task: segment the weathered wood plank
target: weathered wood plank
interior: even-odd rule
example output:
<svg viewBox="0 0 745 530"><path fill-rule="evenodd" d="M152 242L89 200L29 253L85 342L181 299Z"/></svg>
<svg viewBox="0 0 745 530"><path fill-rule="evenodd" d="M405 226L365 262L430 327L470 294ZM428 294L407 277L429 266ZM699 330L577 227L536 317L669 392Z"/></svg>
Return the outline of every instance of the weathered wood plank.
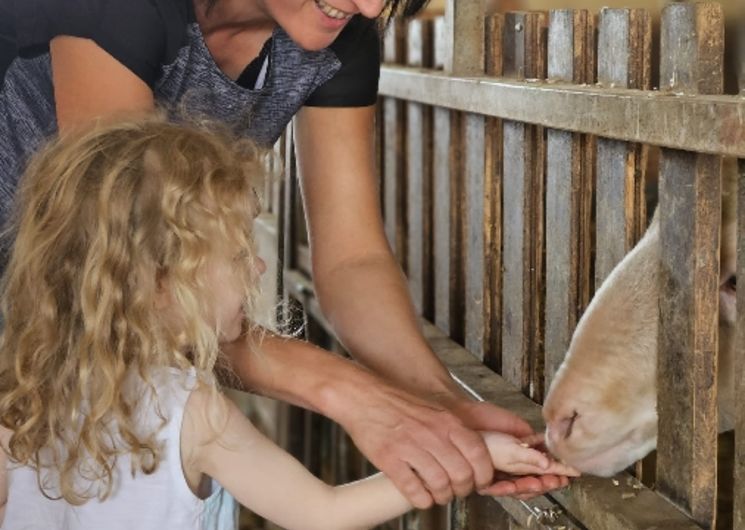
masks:
<svg viewBox="0 0 745 530"><path fill-rule="evenodd" d="M643 193L646 149L639 145L600 138L597 142L597 200L595 285L599 286L615 266L633 246L641 235L645 224L644 197ZM598 82L605 86L640 89L650 89L651 20L647 11L635 9L603 9L600 14L598 56Z"/></svg>
<svg viewBox="0 0 745 530"><path fill-rule="evenodd" d="M597 141L596 220L595 227L596 252L594 285L598 288L611 271L642 235L646 227L645 177L649 147L600 137ZM647 11L635 9L606 9L600 12L598 44L598 81L602 86L649 90L651 73L651 20ZM641 462L636 466L637 477L648 482L653 482L654 468L652 464L652 481L645 465Z"/></svg>
<svg viewBox="0 0 745 530"><path fill-rule="evenodd" d="M448 335L458 342L463 342L464 282L462 259L462 217L461 155L462 151L461 138L460 114L447 109L435 108L434 115L433 176L434 180L433 209L433 244L435 287L435 324Z"/></svg>
<svg viewBox="0 0 745 530"><path fill-rule="evenodd" d="M733 528L745 528L745 435L745 371L745 316L745 312L741 308L745 308L745 289L739 288L737 292L736 308L739 308L737 314L737 328L735 340L735 350L736 354L734 362L735 378L735 439L734 472L734 498ZM745 278L745 206L745 162L740 161L739 165L738 194L738 203L737 278Z"/></svg>
<svg viewBox="0 0 745 530"><path fill-rule="evenodd" d="M699 96L661 92L589 87L551 83L514 81L484 77L459 77L436 71L386 66L381 71L380 91L383 95L469 112L627 141L640 142L693 151L745 157L745 100L734 96Z"/></svg>
<svg viewBox="0 0 745 530"><path fill-rule="evenodd" d="M543 379L542 373L543 355L542 331L543 275L543 157L545 145L541 128L512 121L503 121L503 128L503 212L502 339L502 376L530 395L539 398L542 393ZM545 42L543 38L546 19L545 13L511 13L506 16L504 25L503 72L506 77L532 78L545 76Z"/></svg>
<svg viewBox="0 0 745 530"><path fill-rule="evenodd" d="M662 149L660 166L660 226L662 245L660 261L660 321L658 375L658 405L659 419L657 483L660 491L692 515L697 522L707 528L714 528L716 516L716 467L717 419L716 396L720 222L721 214L721 159L717 157ZM670 4L663 12L661 38L661 88L673 91L712 94L722 91L723 21L721 5L698 3L694 4Z"/></svg>
<svg viewBox="0 0 745 530"><path fill-rule="evenodd" d="M446 0L444 26L443 25L444 39L442 47L444 71L456 75L471 75L484 73L484 34L485 6L483 0Z"/></svg>
<svg viewBox="0 0 745 530"><path fill-rule="evenodd" d="M407 250L409 287L415 307L419 313L430 319L433 315L432 260L432 137L432 108L421 104L412 102L407 104L407 147L406 151L407 175L407 225L408 245ZM431 19L415 19L408 22L407 63L411 66L431 67L433 60L433 27Z"/></svg>
<svg viewBox="0 0 745 530"><path fill-rule="evenodd" d="M489 227L491 240L491 260L487 262L489 286L485 296L490 299L488 345L485 351L483 362L497 373L501 372L502 326L502 214L503 130L502 120L487 116L485 127L485 166L487 173L485 182L489 185L491 197L490 203L491 227ZM488 16L485 23L486 28L485 43L485 61L486 75L501 76L503 72L503 56L502 51L504 27L504 16L500 14Z"/></svg>
<svg viewBox="0 0 745 530"><path fill-rule="evenodd" d="M483 360L489 345L491 321L490 317L491 303L489 278L493 251L493 228L491 207L493 182L487 178L485 163L486 140L485 135L485 117L469 113L464 119L464 131L465 225L465 324L465 344L467 349L479 359Z"/></svg>
<svg viewBox="0 0 745 530"><path fill-rule="evenodd" d="M496 236L495 203L500 199L499 184L501 169L501 131L493 119L488 121L483 115L469 114L464 117L465 233L465 345L477 358L494 364L494 325L499 326L498 316L493 315L494 307L502 305L494 288L494 277L500 273L500 255L499 242ZM502 17L490 17L485 23L485 34L481 37L485 44L485 65L491 75L496 75L501 67Z"/></svg>
<svg viewBox="0 0 745 530"><path fill-rule="evenodd" d="M397 99L388 97L382 101L383 109L384 148L383 160L384 198L383 207L386 233L389 243L404 271L407 271L406 192L406 164L404 150L406 143L406 113L405 103ZM402 22L397 20L388 28L384 41L384 60L389 63L402 63L405 58L405 35L407 26Z"/></svg>
<svg viewBox="0 0 745 530"><path fill-rule="evenodd" d="M462 142L461 113L438 107L433 109L434 134L433 145L433 237L434 323L454 340L462 344L464 339L464 288L462 237L463 222L462 179ZM444 68L444 50L448 42L445 36L445 17L438 17L435 21L434 31L435 67Z"/></svg>
<svg viewBox="0 0 745 530"><path fill-rule="evenodd" d="M445 51L446 41L445 37L446 33L446 22L444 16L438 16L433 19L434 46L433 53L433 68L440 70L443 70L445 66Z"/></svg>
<svg viewBox="0 0 745 530"><path fill-rule="evenodd" d="M547 389L563 359L578 317L578 311L581 305L579 297L581 237L581 218L586 180L584 158L586 152L584 138L579 134L549 129L547 135L546 212L546 308L545 385ZM548 79L579 83L587 82L587 61L592 52L586 48L588 42L587 33L592 33L592 17L584 10L557 10L550 13L548 40Z"/></svg>

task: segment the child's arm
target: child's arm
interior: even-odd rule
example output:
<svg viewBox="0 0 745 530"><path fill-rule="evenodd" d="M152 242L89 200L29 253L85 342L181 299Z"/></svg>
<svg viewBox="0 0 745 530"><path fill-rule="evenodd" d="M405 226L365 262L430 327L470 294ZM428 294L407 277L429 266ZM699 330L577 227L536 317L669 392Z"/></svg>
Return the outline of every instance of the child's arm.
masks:
<svg viewBox="0 0 745 530"><path fill-rule="evenodd" d="M289 530L348 530L369 528L409 511L411 506L386 477L381 474L350 484L334 488L317 479L297 461L260 433L229 400L220 395L217 399L204 390L195 390L188 401L182 431L182 456L185 473L189 476L190 470L206 474L214 478L243 505L258 514Z"/></svg>

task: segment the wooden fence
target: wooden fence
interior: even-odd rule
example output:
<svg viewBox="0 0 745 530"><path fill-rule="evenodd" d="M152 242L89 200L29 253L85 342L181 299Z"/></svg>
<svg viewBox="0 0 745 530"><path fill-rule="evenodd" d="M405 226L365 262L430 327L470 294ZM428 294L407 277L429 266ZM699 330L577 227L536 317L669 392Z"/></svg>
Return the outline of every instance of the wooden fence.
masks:
<svg viewBox="0 0 745 530"><path fill-rule="evenodd" d="M719 515L718 528L745 528L745 438L737 439L730 469L717 469L716 371L721 155L745 158L745 98L723 94L724 17L717 3L675 3L664 9L657 38L649 13L636 9L606 9L598 13L570 10L485 16L482 0L448 0L445 17L395 23L386 33L378 115L378 145L382 204L389 241L404 269L429 342L458 380L476 396L508 407L541 427L539 404L566 351L572 331L596 287L639 238L646 225L645 179L649 146L660 146L659 193L662 241L659 385L659 436L656 464L638 465L634 478L625 472L614 480L584 477L568 488L530 501L473 497L424 514L413 514L388 526L401 529L586 528L606 530L714 528L718 498L732 497L734 507ZM267 184L267 204L279 224L282 293L304 305L308 337L340 352L312 294L309 258L290 132L276 147L285 159L285 179ZM306 433L287 445L317 472L332 482L357 478L370 470L338 427L309 413L295 411L290 429ZM735 480L733 492L717 491L717 473L733 473ZM739 275L745 270L745 229L739 229ZM739 409L736 432L745 432L745 414ZM745 403L745 387L737 385L738 404ZM745 351L745 336L738 334L738 352ZM737 381L743 380L742 361L737 358ZM739 312L739 330L745 329L745 311ZM652 89L652 78L659 75L659 88ZM740 208L740 223L745 223L745 208Z"/></svg>

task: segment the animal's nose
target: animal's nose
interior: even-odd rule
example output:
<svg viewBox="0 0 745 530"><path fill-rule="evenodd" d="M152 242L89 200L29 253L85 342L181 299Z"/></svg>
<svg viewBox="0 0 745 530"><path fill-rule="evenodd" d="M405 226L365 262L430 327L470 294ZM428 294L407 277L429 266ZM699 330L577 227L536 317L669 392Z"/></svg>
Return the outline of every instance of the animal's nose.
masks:
<svg viewBox="0 0 745 530"><path fill-rule="evenodd" d="M574 425L579 415L577 411L573 411L571 415L566 415L557 419L548 422L547 427L547 434L551 443L557 444L567 439L571 436Z"/></svg>

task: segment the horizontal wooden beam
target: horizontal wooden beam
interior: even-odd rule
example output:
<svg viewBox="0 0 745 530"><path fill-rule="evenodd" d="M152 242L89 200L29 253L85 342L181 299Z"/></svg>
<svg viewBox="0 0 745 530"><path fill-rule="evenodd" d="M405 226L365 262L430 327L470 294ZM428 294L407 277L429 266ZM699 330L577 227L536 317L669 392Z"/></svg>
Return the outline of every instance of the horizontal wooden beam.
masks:
<svg viewBox="0 0 745 530"><path fill-rule="evenodd" d="M457 77L435 70L386 65L382 69L380 81L380 95L468 112L627 141L653 144L688 151L745 157L745 98L738 96L713 96L691 95L659 91L646 91L534 81L517 81L488 77Z"/></svg>

